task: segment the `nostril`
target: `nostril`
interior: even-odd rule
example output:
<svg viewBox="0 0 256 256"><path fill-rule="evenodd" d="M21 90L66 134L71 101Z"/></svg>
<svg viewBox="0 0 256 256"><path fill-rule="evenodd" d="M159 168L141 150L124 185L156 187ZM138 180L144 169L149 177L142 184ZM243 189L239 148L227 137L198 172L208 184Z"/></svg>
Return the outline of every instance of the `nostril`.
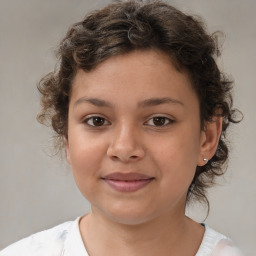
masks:
<svg viewBox="0 0 256 256"><path fill-rule="evenodd" d="M128 145L128 144L123 142L122 145L119 140L119 143L113 144L110 145L107 150L107 156L110 158L115 161L119 160L125 162L132 161L136 161L142 158L144 158L143 157L145 153L143 148L142 147L138 147L138 145Z"/></svg>
<svg viewBox="0 0 256 256"><path fill-rule="evenodd" d="M111 158L113 161L118 161L120 160L124 162L133 161L134 159L134 161L139 159L139 156L134 155L128 156L124 156L112 155Z"/></svg>

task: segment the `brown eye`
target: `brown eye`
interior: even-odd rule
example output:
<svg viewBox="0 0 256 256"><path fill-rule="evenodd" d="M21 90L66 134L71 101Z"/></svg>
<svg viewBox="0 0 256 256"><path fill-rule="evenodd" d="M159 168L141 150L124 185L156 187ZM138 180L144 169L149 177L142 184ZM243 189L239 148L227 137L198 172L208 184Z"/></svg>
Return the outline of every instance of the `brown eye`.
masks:
<svg viewBox="0 0 256 256"><path fill-rule="evenodd" d="M165 124L166 118L162 117L154 117L153 120L154 125L159 126L161 126Z"/></svg>
<svg viewBox="0 0 256 256"><path fill-rule="evenodd" d="M92 118L93 125L96 126L102 126L104 123L104 119L100 117L96 117Z"/></svg>
<svg viewBox="0 0 256 256"><path fill-rule="evenodd" d="M160 126L165 126L173 122L175 122L171 119L163 116L158 116L151 118L147 123L148 125L153 126L162 127Z"/></svg>
<svg viewBox="0 0 256 256"><path fill-rule="evenodd" d="M91 126L98 127L106 125L110 124L109 123L107 120L99 116L95 116L88 118L85 120L85 124L86 123Z"/></svg>

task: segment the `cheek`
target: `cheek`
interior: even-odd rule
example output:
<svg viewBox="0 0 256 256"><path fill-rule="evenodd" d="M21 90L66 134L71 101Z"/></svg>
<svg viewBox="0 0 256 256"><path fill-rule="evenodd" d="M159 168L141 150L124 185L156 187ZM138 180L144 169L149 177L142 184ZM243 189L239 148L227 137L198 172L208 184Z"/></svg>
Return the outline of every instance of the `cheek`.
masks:
<svg viewBox="0 0 256 256"><path fill-rule="evenodd" d="M81 190L84 185L88 186L92 186L92 181L100 176L101 164L104 157L105 151L104 141L101 139L97 139L93 136L69 136L69 148L72 171L77 184Z"/></svg>
<svg viewBox="0 0 256 256"><path fill-rule="evenodd" d="M180 133L176 133L175 136L171 136L167 139L166 139L157 144L155 142L154 145L160 145L152 147L154 149L151 153L154 160L154 163L160 171L159 173L163 183L167 186L171 186L178 187L183 183L186 188L190 185L195 173L199 151L199 138L195 138L195 134L194 137L188 129L187 133L182 132Z"/></svg>
<svg viewBox="0 0 256 256"><path fill-rule="evenodd" d="M189 130L184 130L184 132L175 133L174 135L171 135L160 140L155 141L151 139L151 144L150 148L152 149L152 156L162 162L172 166L178 165L181 166L188 164L195 165L196 167L197 159L198 155L200 151L200 137L196 135Z"/></svg>

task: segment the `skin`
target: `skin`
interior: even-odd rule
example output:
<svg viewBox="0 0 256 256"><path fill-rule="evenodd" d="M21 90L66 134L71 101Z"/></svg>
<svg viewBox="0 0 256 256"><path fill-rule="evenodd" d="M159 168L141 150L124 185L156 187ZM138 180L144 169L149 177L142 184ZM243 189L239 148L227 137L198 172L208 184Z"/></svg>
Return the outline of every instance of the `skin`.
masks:
<svg viewBox="0 0 256 256"><path fill-rule="evenodd" d="M92 211L81 219L80 224L81 236L88 251L92 256L105 255L180 255L195 255L200 245L204 232L204 227L185 216L185 207L187 190L193 179L197 165L205 165L203 158L210 159L215 153L221 130L221 119L216 117L214 122L206 123L203 132L200 127L199 101L186 72L176 70L169 57L160 51L149 50L147 51L137 51L124 55L112 57L99 65L89 73L79 69L73 82L69 108L68 135L66 142L66 148L67 160L72 168L75 180L82 194L90 201ZM143 174L152 177L152 181L137 191L131 192L120 192L108 185L102 178L114 172ZM156 117L161 117L162 123L156 122ZM97 123L95 117L99 117ZM169 100L158 100L164 98Z"/></svg>

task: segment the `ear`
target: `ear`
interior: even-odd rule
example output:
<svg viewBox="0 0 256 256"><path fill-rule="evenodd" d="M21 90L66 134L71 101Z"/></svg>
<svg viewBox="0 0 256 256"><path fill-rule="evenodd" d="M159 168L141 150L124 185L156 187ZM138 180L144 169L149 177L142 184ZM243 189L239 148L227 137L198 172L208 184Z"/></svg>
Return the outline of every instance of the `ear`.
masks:
<svg viewBox="0 0 256 256"><path fill-rule="evenodd" d="M71 164L70 154L69 145L68 139L65 137L64 140L65 146L66 158L68 163Z"/></svg>
<svg viewBox="0 0 256 256"><path fill-rule="evenodd" d="M218 146L219 140L222 130L222 122L223 118L221 117L215 116L212 121L206 123L204 127L204 129L201 134L200 153L198 159L198 166L202 166L206 164L208 159L209 161L214 155L216 151Z"/></svg>

